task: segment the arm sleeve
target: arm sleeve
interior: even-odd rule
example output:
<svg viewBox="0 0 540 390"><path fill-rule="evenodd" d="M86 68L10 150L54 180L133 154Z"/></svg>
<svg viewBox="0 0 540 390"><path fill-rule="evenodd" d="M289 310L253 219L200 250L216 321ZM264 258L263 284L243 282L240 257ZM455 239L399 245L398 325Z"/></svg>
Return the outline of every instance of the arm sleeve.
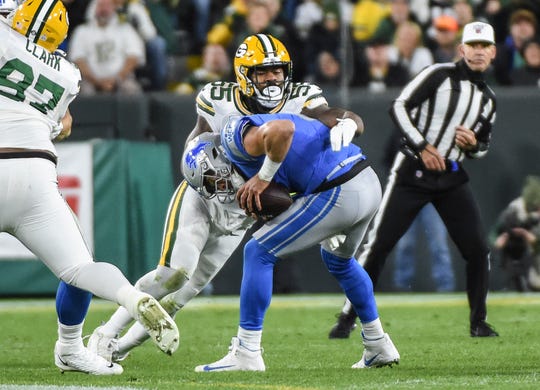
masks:
<svg viewBox="0 0 540 390"><path fill-rule="evenodd" d="M490 145L492 130L496 117L496 101L493 93L489 93L485 103L480 117L473 129L477 140L477 148L466 152L466 156L469 158L480 158L486 155Z"/></svg>
<svg viewBox="0 0 540 390"><path fill-rule="evenodd" d="M402 92L393 103L390 110L390 115L398 128L406 138L407 142L415 151L419 152L423 150L427 143L423 135L418 129L414 123L412 115L413 111L420 109L422 104L432 98L440 85L446 77L446 74L440 66L434 65L425 69L406 85Z"/></svg>

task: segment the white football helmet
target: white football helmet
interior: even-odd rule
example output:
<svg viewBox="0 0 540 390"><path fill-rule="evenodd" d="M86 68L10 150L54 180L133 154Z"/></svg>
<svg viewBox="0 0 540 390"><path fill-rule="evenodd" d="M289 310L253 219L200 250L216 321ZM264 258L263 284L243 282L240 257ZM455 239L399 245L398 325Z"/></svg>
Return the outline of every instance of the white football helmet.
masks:
<svg viewBox="0 0 540 390"><path fill-rule="evenodd" d="M189 142L183 154L181 167L184 177L190 186L196 190L200 195L207 199L217 196L218 200L222 203L230 203L234 201L237 190L243 182L241 178L234 170L232 164L226 157L220 142L220 135L208 132L200 135Z"/></svg>

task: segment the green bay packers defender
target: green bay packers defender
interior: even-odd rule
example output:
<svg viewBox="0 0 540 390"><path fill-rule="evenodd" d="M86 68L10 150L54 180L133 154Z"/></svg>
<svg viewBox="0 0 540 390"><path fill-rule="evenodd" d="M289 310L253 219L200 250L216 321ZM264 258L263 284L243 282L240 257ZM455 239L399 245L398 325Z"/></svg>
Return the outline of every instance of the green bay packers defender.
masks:
<svg viewBox="0 0 540 390"><path fill-rule="evenodd" d="M363 132L362 118L352 112L337 108L330 108L320 88L312 84L292 82L292 64L288 51L280 41L271 35L258 34L248 36L238 48L234 60L235 82L215 82L207 84L196 97L197 122L187 142L204 132L219 132L233 115L239 117L255 113L300 113L323 120L332 130L332 146L337 149L350 143L356 131ZM206 200L183 180L176 190L170 202L165 224L161 256L157 268L139 279L135 286L159 299L172 292L178 291L162 304L173 315L200 292L213 278L240 243L246 231L255 222L234 202L228 203L221 196ZM89 339L88 348L111 361L121 361L132 348L142 343L147 337L142 327L135 324L119 339L115 337L132 321L126 310L119 308L107 322L95 330Z"/></svg>
<svg viewBox="0 0 540 390"><path fill-rule="evenodd" d="M58 0L27 0L0 23L0 232L5 232L15 237L40 259L58 278L67 284L74 286L73 290L65 287L57 303L59 318L59 338L55 346L55 364L63 371L79 371L99 375L121 374L123 367L109 362L86 349L82 341L82 325L88 306L83 290L123 305L132 316L142 322L159 348L168 353L174 352L178 345L178 330L173 320L163 309L155 299L132 286L117 267L111 264L95 262L84 240L75 217L58 191L56 166L57 155L53 140L68 136L71 131L72 119L67 107L79 93L80 71L55 50L66 37L68 30L68 15L62 2ZM79 321L72 324L69 312L73 308L70 300L82 298L84 307L75 309L81 317Z"/></svg>

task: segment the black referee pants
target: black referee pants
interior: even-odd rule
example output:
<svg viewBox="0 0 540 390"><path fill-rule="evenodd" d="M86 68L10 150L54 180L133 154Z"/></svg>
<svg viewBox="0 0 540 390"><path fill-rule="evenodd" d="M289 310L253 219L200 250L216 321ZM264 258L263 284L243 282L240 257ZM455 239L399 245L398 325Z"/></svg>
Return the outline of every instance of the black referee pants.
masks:
<svg viewBox="0 0 540 390"><path fill-rule="evenodd" d="M432 202L445 224L449 234L466 262L466 288L470 310L470 319L471 323L486 319L486 301L489 279L489 249L478 206L468 183L468 174L460 167L455 171L438 173L425 170L419 162L403 155L398 154L387 183L380 208L375 218L366 243L359 260L376 286L388 255L401 237L406 231L425 204Z"/></svg>

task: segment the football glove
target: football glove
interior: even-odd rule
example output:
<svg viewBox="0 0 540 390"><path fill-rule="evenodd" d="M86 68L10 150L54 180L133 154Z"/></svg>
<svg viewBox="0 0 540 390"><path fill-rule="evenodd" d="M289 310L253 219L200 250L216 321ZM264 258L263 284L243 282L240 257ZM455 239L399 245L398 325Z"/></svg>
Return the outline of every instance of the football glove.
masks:
<svg viewBox="0 0 540 390"><path fill-rule="evenodd" d="M331 146L333 151L337 151L341 150L341 148L349 145L354 137L357 129L357 125L353 119L349 118L343 118L345 119L337 118L338 123L330 130L330 138Z"/></svg>

